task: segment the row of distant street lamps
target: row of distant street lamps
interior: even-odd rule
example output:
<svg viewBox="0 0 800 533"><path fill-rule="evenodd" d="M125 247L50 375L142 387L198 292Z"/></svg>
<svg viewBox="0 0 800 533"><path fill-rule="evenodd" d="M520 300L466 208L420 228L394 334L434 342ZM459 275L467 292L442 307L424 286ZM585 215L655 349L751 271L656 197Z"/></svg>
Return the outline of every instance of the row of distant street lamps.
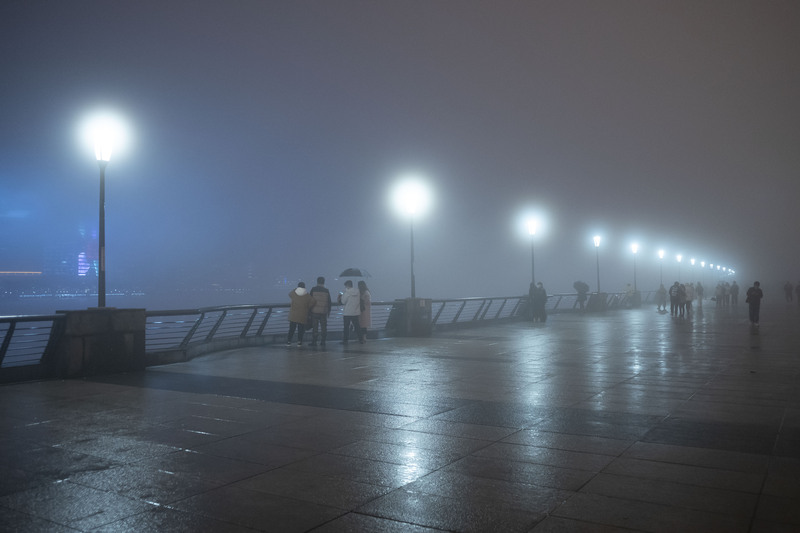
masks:
<svg viewBox="0 0 800 533"><path fill-rule="evenodd" d="M530 237L531 243L531 282L535 285L535 271L534 238L537 230L540 224L537 219L529 218L526 223ZM596 285L598 294L601 292L600 285L600 261L599 250L602 239L600 235L594 235L593 240L596 252L596 272L597 278ZM635 293L638 289L637 284L637 273L636 258L639 250L639 246L638 242L633 242L630 246L633 257L633 289ZM723 274L734 274L735 270L710 263L709 268ZM660 268L660 284L663 284L663 261L665 254L664 249L659 249L658 253ZM682 254L677 254L676 258L678 265L678 279L680 279L680 268L683 258ZM693 269L697 262L695 258L691 258L690 261ZM703 270L706 266L706 261L700 261L699 264Z"/></svg>
<svg viewBox="0 0 800 533"><path fill-rule="evenodd" d="M637 280L636 259L639 249L639 244L633 241L630 246L633 257L633 288L634 292L638 290L637 285ZM600 273L599 250L601 238L598 234L593 239L596 251L597 292L600 293ZM723 274L734 274L735 270L709 263L709 268ZM665 255L665 250L659 249L657 253L659 259L660 273L660 284L663 284L663 262ZM706 261L697 262L695 258L690 258L690 262L693 270L696 264L700 265L702 269L706 268ZM683 258L683 254L677 254L676 259L678 266L678 278L680 281L680 268Z"/></svg>
<svg viewBox="0 0 800 533"><path fill-rule="evenodd" d="M111 157L112 149L124 136L124 128L119 120L111 115L102 115L90 121L86 129L94 144L96 159L100 170L98 277L98 307L103 308L106 304L105 210L105 171ZM396 210L410 219L410 264L411 298L416 298L416 287L414 269L414 220L427 210L430 205L432 196L430 190L423 180L412 175L398 182L393 191L392 198ZM535 218L529 218L526 223L530 237L531 255L531 282L535 285L535 255L534 238L541 222ZM600 293L600 263L599 250L602 236L596 235L593 239L596 251L597 292ZM637 292L636 258L640 245L635 242L630 245L633 256L633 289ZM663 285L663 260L666 252L662 249L657 251L660 262L660 281ZM709 263L710 270L716 268L717 272L734 274L734 270ZM683 257L679 253L676 257L678 264L678 277L680 280L680 267ZM699 261L701 268L705 269L706 261ZM693 268L697 260L691 257L691 264Z"/></svg>

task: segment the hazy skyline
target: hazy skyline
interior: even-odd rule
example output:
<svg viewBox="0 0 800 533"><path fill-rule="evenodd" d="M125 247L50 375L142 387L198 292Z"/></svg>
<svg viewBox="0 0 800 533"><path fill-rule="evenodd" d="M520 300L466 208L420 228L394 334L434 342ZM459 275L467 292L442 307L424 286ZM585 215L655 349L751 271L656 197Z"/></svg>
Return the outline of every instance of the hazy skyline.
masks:
<svg viewBox="0 0 800 533"><path fill-rule="evenodd" d="M546 213L546 223L535 241L537 277L553 292L568 292L579 278L595 289L594 233L604 235L600 252L602 289L614 291L633 281L631 241L638 240L637 277L640 290L658 288L658 249L665 248L664 283L677 276L676 254L735 268L740 285L800 280L800 259L794 245L798 216L800 153L800 3L772 1L610 1L488 2L458 1L134 2L130 3L11 1L0 6L3 121L0 130L0 269L39 269L44 247L97 226L98 172L93 153L78 142L77 129L86 113L109 107L127 118L133 140L124 152L113 156L106 173L106 227L109 287L145 280L168 286L187 279L211 279L225 269L257 272L260 279L333 277L347 267L367 268L378 299L400 298L409 294L409 223L389 207L388 193L398 177L411 171L425 176L435 195L432 211L415 222L417 295L427 297L510 295L525 292L530 281L530 243L518 218L531 207Z"/></svg>

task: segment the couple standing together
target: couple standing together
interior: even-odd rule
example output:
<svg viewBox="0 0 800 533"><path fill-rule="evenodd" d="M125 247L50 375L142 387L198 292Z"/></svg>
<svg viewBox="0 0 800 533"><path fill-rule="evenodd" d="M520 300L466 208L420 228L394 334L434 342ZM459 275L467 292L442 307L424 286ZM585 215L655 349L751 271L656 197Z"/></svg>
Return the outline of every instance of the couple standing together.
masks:
<svg viewBox="0 0 800 533"><path fill-rule="evenodd" d="M291 304L289 315L290 326L287 341L287 346L291 344L295 329L298 333L298 346L302 345L303 336L308 323L313 329L312 346L316 346L319 337L321 347L325 347L327 332L327 320L331 311L332 303L329 290L324 286L325 277L318 277L316 286L306 292L304 281L299 282L298 287L289 293ZM337 302L343 306L344 329L343 334L343 343L348 344L351 324L360 343L364 343L367 331L371 324L371 296L365 281L358 281L358 289L354 288L352 281L348 280L344 283L345 291L339 293ZM317 334L321 331L321 336Z"/></svg>

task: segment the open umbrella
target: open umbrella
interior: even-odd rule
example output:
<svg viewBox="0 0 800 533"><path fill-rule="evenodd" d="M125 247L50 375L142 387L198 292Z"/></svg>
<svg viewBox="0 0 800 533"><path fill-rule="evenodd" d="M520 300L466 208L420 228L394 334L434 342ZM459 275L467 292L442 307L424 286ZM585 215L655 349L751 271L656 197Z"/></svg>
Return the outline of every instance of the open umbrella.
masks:
<svg viewBox="0 0 800 533"><path fill-rule="evenodd" d="M368 278L372 276L365 269L353 268L346 268L338 277L361 277Z"/></svg>

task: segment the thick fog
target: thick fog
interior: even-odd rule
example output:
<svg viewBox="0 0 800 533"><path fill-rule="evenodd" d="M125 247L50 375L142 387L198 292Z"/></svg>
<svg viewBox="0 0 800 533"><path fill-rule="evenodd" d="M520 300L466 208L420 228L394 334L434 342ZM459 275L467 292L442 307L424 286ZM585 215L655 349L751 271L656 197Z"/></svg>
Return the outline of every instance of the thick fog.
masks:
<svg viewBox="0 0 800 533"><path fill-rule="evenodd" d="M522 217L534 210L543 222L533 239L535 275L550 292L571 292L573 281L584 280L596 291L598 257L602 291L618 291L633 283L634 257L629 245L636 240L637 289L652 290L676 280L716 283L723 275L700 267L701 261L734 269L740 286L759 278L768 287L800 279L800 256L797 252L800 151L800 2L473 1L125 2L50 2L30 0L0 5L0 102L0 272L51 271L55 263L97 246L99 170L92 149L82 143L77 132L84 117L98 109L113 109L128 122L129 143L115 152L106 170L107 289L138 287L149 296L144 305L161 308L203 305L185 295L191 290L226 289L208 297L207 304L280 302L295 282L325 276L331 289L342 285L336 276L348 266L367 269L374 300L389 300L410 295L410 220L393 210L388 195L398 179L410 173L422 176L433 192L432 207L414 219L416 295L431 298L522 294L531 282L531 242Z"/></svg>

